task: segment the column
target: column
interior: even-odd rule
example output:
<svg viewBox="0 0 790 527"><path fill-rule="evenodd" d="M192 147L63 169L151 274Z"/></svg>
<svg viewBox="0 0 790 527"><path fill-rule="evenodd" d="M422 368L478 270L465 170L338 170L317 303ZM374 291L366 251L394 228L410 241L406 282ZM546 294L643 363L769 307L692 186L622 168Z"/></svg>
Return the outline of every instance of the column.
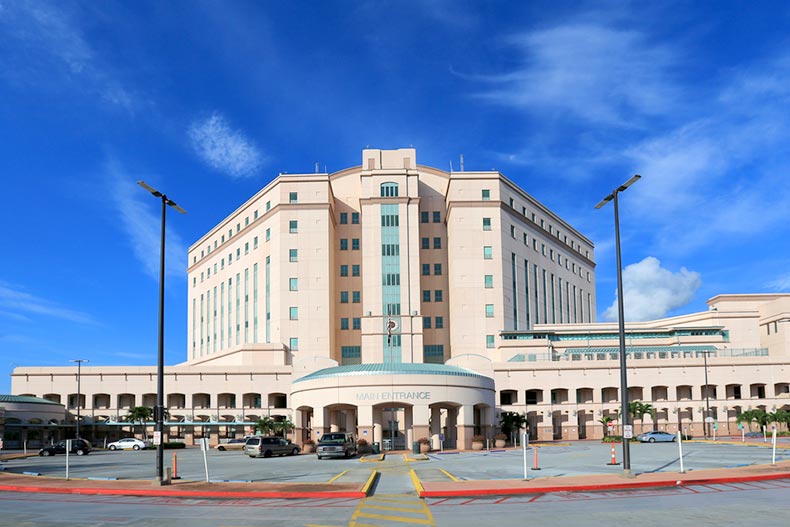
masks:
<svg viewBox="0 0 790 527"><path fill-rule="evenodd" d="M422 438L430 438L431 432L430 425L429 425L432 414L431 408L427 405L415 405L412 409L412 426L413 436L412 441L416 441ZM409 442L406 448L411 448L413 442Z"/></svg>
<svg viewBox="0 0 790 527"><path fill-rule="evenodd" d="M472 446L472 438L474 434L474 406L465 405L458 409L456 430L457 434L457 448L460 450L471 450Z"/></svg>

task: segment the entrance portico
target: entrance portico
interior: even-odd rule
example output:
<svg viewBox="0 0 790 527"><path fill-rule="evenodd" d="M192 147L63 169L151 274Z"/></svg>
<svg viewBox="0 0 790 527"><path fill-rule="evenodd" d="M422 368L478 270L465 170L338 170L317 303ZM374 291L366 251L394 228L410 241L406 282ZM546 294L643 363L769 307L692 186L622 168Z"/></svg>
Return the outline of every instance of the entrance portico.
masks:
<svg viewBox="0 0 790 527"><path fill-rule="evenodd" d="M295 380L292 386L291 399L294 407L300 409L296 425L308 431L302 435L317 441L322 434L331 431L355 432L361 438L393 448L409 448L412 442L423 437L430 438L434 447L438 448L440 438L444 437L444 447L470 449L473 434L489 434L494 420L495 389L493 379L458 366L418 363L378 363L333 367L322 369ZM313 417L308 425L305 415Z"/></svg>

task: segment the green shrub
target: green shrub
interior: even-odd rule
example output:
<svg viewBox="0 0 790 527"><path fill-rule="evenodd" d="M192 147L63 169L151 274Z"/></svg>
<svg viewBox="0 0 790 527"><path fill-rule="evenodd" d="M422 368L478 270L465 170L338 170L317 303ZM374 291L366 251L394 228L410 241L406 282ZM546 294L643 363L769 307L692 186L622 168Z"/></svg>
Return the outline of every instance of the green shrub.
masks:
<svg viewBox="0 0 790 527"><path fill-rule="evenodd" d="M185 443L181 442L169 441L171 442L166 442L163 444L163 448L166 449L182 449L186 447Z"/></svg>

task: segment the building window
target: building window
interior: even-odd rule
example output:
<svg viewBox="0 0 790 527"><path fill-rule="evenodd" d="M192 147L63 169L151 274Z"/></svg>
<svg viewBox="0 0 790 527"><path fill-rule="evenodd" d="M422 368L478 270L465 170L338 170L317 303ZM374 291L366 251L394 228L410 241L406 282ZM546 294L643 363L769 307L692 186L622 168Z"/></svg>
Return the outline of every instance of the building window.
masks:
<svg viewBox="0 0 790 527"><path fill-rule="evenodd" d="M436 276L442 275L442 265L441 263L438 263L434 264L434 275L438 275Z"/></svg>
<svg viewBox="0 0 790 527"><path fill-rule="evenodd" d="M513 198L509 198L509 206L512 208L514 208L514 200Z"/></svg>
<svg viewBox="0 0 790 527"><path fill-rule="evenodd" d="M435 328L438 329L442 329L443 327L443 317L435 317Z"/></svg>
<svg viewBox="0 0 790 527"><path fill-rule="evenodd" d="M361 318L355 317L356 318L352 318L352 328L355 330L360 330L361 328Z"/></svg>
<svg viewBox="0 0 790 527"><path fill-rule="evenodd" d="M495 344L494 335L486 335L486 348L494 348Z"/></svg>
<svg viewBox="0 0 790 527"><path fill-rule="evenodd" d="M346 264L340 266L340 276L343 277L347 277L348 275L348 265L344 265Z"/></svg>
<svg viewBox="0 0 790 527"><path fill-rule="evenodd" d="M435 290L434 293L434 301L437 302L442 302L443 300L443 294L442 290Z"/></svg>
<svg viewBox="0 0 790 527"><path fill-rule="evenodd" d="M253 220L257 220L259 215L258 209L254 211Z"/></svg>
<svg viewBox="0 0 790 527"><path fill-rule="evenodd" d="M348 302L348 292L346 291L341 291L340 294L340 303L347 304Z"/></svg>
<svg viewBox="0 0 790 527"><path fill-rule="evenodd" d="M444 354L443 345L424 345L424 363L431 363L440 364L444 362Z"/></svg>
<svg viewBox="0 0 790 527"><path fill-rule="evenodd" d="M433 248L436 249L441 249L442 246L440 237L434 237L433 240Z"/></svg>
<svg viewBox="0 0 790 527"><path fill-rule="evenodd" d="M349 328L349 319L347 318L341 318L341 322L340 327L341 330L348 330Z"/></svg>
<svg viewBox="0 0 790 527"><path fill-rule="evenodd" d="M492 247L490 246L484 246L484 259L492 259L493 257Z"/></svg>
<svg viewBox="0 0 790 527"><path fill-rule="evenodd" d="M352 302L355 303L360 303L361 299L361 295L360 291L353 291L352 294Z"/></svg>
<svg viewBox="0 0 790 527"><path fill-rule="evenodd" d="M483 229L483 230L488 231L492 230L491 229L491 218L489 217L485 217L482 219Z"/></svg>
<svg viewBox="0 0 790 527"><path fill-rule="evenodd" d="M423 328L426 329L431 329L431 318L429 317L423 317Z"/></svg>
<svg viewBox="0 0 790 527"><path fill-rule="evenodd" d="M298 220L290 220L289 223L289 232L292 233L297 233L298 231Z"/></svg>
<svg viewBox="0 0 790 527"><path fill-rule="evenodd" d="M510 228L511 237L514 239L516 238L516 230L515 226L511 225Z"/></svg>
<svg viewBox="0 0 790 527"><path fill-rule="evenodd" d="M486 201L490 200L490 190L488 189L482 189L482 195L481 199L484 201Z"/></svg>
<svg viewBox="0 0 790 527"><path fill-rule="evenodd" d="M422 301L425 302L430 302L431 300L431 294L430 290L423 290L422 293Z"/></svg>
<svg viewBox="0 0 790 527"><path fill-rule="evenodd" d="M352 240L352 250L359 250L360 248L360 240L356 238L355 238L353 239Z"/></svg>
<svg viewBox="0 0 790 527"><path fill-rule="evenodd" d="M387 182L381 184L380 189L380 193L381 197L398 197L398 184L393 182Z"/></svg>
<svg viewBox="0 0 790 527"><path fill-rule="evenodd" d="M354 224L359 224L360 222L360 214L357 212L352 212L351 217L351 223Z"/></svg>
<svg viewBox="0 0 790 527"><path fill-rule="evenodd" d="M429 249L430 247L430 238L424 237L422 238L421 239L421 248L424 249Z"/></svg>
<svg viewBox="0 0 790 527"><path fill-rule="evenodd" d="M298 193L296 192L290 192L289 195L289 203L297 203L298 201Z"/></svg>
<svg viewBox="0 0 790 527"><path fill-rule="evenodd" d="M271 209L271 202L269 201L267 201L265 206L265 210L268 211Z"/></svg>
<svg viewBox="0 0 790 527"><path fill-rule="evenodd" d="M486 304L485 307L485 314L486 318L493 318L494 316L494 305L492 304Z"/></svg>
<svg viewBox="0 0 790 527"><path fill-rule="evenodd" d="M290 320L298 320L298 307L293 307L293 306L289 308L289 316Z"/></svg>
<svg viewBox="0 0 790 527"><path fill-rule="evenodd" d="M484 275L484 287L488 289L493 288L493 275Z"/></svg>
<svg viewBox="0 0 790 527"><path fill-rule="evenodd" d="M360 275L360 265L352 265L352 276L355 277L359 277Z"/></svg>
<svg viewBox="0 0 790 527"><path fill-rule="evenodd" d="M348 239L343 238L341 239L340 240L340 249L341 251L345 251L348 250Z"/></svg>
<svg viewBox="0 0 790 527"><path fill-rule="evenodd" d="M429 276L430 274L430 264L424 263L426 264L422 264L422 275L425 276Z"/></svg>
<svg viewBox="0 0 790 527"><path fill-rule="evenodd" d="M256 236L253 241L253 248L256 249L258 248L258 237Z"/></svg>
<svg viewBox="0 0 790 527"><path fill-rule="evenodd" d="M245 242L245 248L244 246L245 252L244 250L246 256L249 252L249 242Z"/></svg>
<svg viewBox="0 0 790 527"><path fill-rule="evenodd" d="M429 214L427 211L423 211L422 213L421 211L421 223L429 223Z"/></svg>
<svg viewBox="0 0 790 527"><path fill-rule="evenodd" d="M361 364L361 346L341 346L342 365L355 364Z"/></svg>
<svg viewBox="0 0 790 527"><path fill-rule="evenodd" d="M298 351L299 349L298 338L292 337L289 340L289 346L291 351Z"/></svg>
<svg viewBox="0 0 790 527"><path fill-rule="evenodd" d="M270 240L270 228L267 228L265 231L265 240L268 241Z"/></svg>
<svg viewBox="0 0 790 527"><path fill-rule="evenodd" d="M441 221L441 216L440 211L433 211L433 215L432 213L433 219L433 223L440 223Z"/></svg>
<svg viewBox="0 0 790 527"><path fill-rule="evenodd" d="M348 222L348 214L345 212L341 212L339 218L339 223L342 224L347 224Z"/></svg>
<svg viewBox="0 0 790 527"><path fill-rule="evenodd" d="M298 249L289 249L289 261L292 262L297 262L298 260Z"/></svg>
<svg viewBox="0 0 790 527"><path fill-rule="evenodd" d="M292 291L298 291L298 278L291 277L290 279L289 277L289 290Z"/></svg>

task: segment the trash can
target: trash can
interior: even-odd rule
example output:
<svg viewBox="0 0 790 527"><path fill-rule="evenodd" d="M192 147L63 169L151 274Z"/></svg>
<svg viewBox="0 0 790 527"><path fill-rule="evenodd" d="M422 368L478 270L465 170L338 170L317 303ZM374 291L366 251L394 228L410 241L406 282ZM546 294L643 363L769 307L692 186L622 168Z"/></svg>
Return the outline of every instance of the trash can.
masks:
<svg viewBox="0 0 790 527"><path fill-rule="evenodd" d="M373 454L380 454L380 443L376 442L374 442L372 446L373 452Z"/></svg>
<svg viewBox="0 0 790 527"><path fill-rule="evenodd" d="M420 454L420 446L419 442L413 442L412 445L414 454Z"/></svg>

